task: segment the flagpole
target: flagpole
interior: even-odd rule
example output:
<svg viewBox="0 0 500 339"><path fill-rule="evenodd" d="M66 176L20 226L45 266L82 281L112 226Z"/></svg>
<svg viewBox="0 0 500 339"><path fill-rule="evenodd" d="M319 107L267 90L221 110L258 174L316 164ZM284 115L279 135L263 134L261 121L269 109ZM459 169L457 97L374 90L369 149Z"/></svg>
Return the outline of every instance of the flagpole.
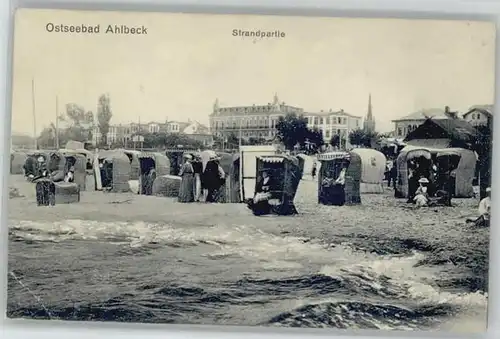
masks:
<svg viewBox="0 0 500 339"><path fill-rule="evenodd" d="M59 147L59 135L58 124L59 120L58 105L58 97L56 94L56 112L55 131L55 140L56 148L58 151Z"/></svg>
<svg viewBox="0 0 500 339"><path fill-rule="evenodd" d="M239 149L241 149L242 143L242 129L243 121L246 116L246 114L242 114L244 115L240 118L239 131Z"/></svg>
<svg viewBox="0 0 500 339"><path fill-rule="evenodd" d="M38 148L37 136L36 121L36 115L35 96L35 85L34 78L32 78L32 107L33 121L33 125L34 143L34 147L36 151Z"/></svg>

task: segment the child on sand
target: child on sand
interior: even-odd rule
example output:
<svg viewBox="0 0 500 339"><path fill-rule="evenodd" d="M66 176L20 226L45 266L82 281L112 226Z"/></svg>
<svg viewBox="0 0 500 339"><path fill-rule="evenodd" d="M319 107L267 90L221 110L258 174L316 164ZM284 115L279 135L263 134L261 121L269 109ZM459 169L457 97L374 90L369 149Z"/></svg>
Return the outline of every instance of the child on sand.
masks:
<svg viewBox="0 0 500 339"><path fill-rule="evenodd" d="M420 184L418 188L415 193L414 201L417 207L423 207L428 205L429 198L428 191L427 193L429 181L427 178L422 178L418 180L419 184Z"/></svg>

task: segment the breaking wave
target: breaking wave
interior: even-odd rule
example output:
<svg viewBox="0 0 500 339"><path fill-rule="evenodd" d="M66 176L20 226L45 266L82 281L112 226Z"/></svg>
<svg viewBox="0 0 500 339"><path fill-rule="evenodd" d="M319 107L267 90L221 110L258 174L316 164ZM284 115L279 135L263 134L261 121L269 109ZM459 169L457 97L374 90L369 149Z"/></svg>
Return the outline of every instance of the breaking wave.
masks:
<svg viewBox="0 0 500 339"><path fill-rule="evenodd" d="M53 223L25 221L12 222L10 227L9 288L8 316L13 317L31 317L47 319L103 320L143 322L266 325L276 326L414 330L433 328L461 314L477 314L484 318L488 294L480 292L473 293L440 289L435 281L437 267L417 266L425 257L425 253L414 251L409 255L383 255L357 251L342 241L327 243L323 240L273 234L245 225L176 225L139 222L101 222L82 220L70 220ZM25 253L30 246L35 246L38 256L28 258ZM47 260L50 260L51 273L47 273Z"/></svg>

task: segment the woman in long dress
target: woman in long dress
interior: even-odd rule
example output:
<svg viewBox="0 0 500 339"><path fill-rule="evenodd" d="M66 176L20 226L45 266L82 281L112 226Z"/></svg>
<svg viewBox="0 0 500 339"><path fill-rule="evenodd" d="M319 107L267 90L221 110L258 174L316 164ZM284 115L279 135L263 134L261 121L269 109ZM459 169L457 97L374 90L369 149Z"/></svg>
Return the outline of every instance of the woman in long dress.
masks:
<svg viewBox="0 0 500 339"><path fill-rule="evenodd" d="M212 158L207 164L204 173L205 188L207 189L207 193L206 197L205 202L212 203L218 202L219 196L221 193L220 191L225 179L225 174L223 170L218 161L218 158Z"/></svg>
<svg viewBox="0 0 500 339"><path fill-rule="evenodd" d="M195 201L199 202L203 200L202 194L202 190L201 175L203 171L203 167L201 157L197 156L196 156L192 164L194 169L194 181Z"/></svg>
<svg viewBox="0 0 500 339"><path fill-rule="evenodd" d="M185 157L185 162L181 169L179 173L182 179L179 192L178 201L182 203L187 203L194 202L194 173L194 169L192 163L192 156L188 154Z"/></svg>

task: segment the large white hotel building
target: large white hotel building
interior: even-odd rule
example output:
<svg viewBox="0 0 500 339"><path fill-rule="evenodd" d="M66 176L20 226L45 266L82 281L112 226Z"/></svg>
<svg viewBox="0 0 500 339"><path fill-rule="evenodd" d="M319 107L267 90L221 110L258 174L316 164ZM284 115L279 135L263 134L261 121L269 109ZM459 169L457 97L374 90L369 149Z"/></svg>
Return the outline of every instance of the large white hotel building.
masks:
<svg viewBox="0 0 500 339"><path fill-rule="evenodd" d="M350 131L363 127L362 121L362 117L353 115L346 112L342 109L337 111L331 110L316 112L308 112L301 108L285 104L285 102L280 102L278 96L275 95L272 102L265 105L237 106L233 107L221 107L218 100L215 101L212 112L209 117L210 125L210 129L213 135L220 137L227 138L230 134L234 134L237 138L241 134L242 139L254 138L272 140L276 135L276 124L280 117L284 117L287 113L294 113L302 115L307 119L309 128L317 127L322 132L325 142L328 143L333 135L339 135L344 145L349 145L348 136Z"/></svg>

